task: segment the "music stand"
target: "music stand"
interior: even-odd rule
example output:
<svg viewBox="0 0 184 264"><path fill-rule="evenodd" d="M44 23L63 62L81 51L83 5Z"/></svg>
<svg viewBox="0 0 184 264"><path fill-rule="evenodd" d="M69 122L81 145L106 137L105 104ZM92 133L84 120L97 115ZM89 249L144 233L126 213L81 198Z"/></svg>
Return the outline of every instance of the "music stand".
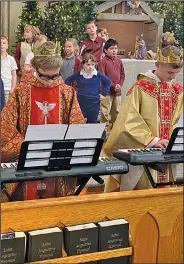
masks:
<svg viewBox="0 0 184 264"><path fill-rule="evenodd" d="M184 155L184 127L178 127L173 130L173 131L167 147L163 155L166 155L166 159L164 163L164 164L168 164L173 163L175 162L172 162L172 156L177 156L181 157L181 155ZM151 164L147 165L143 165L144 169L153 188L161 187L171 185L180 185L184 184L184 180L183 178L179 178L175 180L177 181L172 181L160 183L155 183L154 179L153 178L149 169L150 168L162 173L163 171L162 167L157 164ZM175 163L179 163L178 161Z"/></svg>
<svg viewBox="0 0 184 264"><path fill-rule="evenodd" d="M53 140L31 141L24 141L21 146L17 168L17 172L25 172L23 176L27 175L25 171L37 170L41 169L46 171L50 171L69 170L75 166L90 165L96 166L98 162L104 140L102 138L88 139L75 139ZM93 179L102 184L103 180L98 176L87 176L82 178L81 184L78 188L75 194L76 195L80 193L89 179L93 177ZM43 177L39 177L39 174L33 179L36 180L44 179ZM5 191L4 184L1 184L1 188L4 193ZM28 176L28 180L30 180L29 175Z"/></svg>
<svg viewBox="0 0 184 264"><path fill-rule="evenodd" d="M24 141L21 146L17 168L20 172L22 170L43 169L47 171L72 169L70 167L76 166L80 166L84 164L92 165L96 165L98 161L101 150L103 143L103 138L98 138L94 139L73 139L53 140L31 141Z"/></svg>

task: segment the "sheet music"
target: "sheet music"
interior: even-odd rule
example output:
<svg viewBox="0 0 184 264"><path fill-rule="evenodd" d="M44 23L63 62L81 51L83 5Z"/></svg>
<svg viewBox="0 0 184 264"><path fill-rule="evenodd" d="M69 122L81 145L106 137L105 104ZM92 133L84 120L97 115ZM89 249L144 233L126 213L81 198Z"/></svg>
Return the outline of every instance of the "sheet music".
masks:
<svg viewBox="0 0 184 264"><path fill-rule="evenodd" d="M68 129L67 134L65 138L66 139L84 139L91 138L89 139L101 138L103 133L105 129L106 124L104 123L100 124L71 124Z"/></svg>
<svg viewBox="0 0 184 264"><path fill-rule="evenodd" d="M182 152L184 147L184 142L183 135L184 137L183 132L184 132L182 128L181 130L179 130L174 143L172 147L172 151L178 151ZM184 124L183 119L184 118L183 114L182 114L177 124L177 127L179 127L183 128L183 122Z"/></svg>
<svg viewBox="0 0 184 264"><path fill-rule="evenodd" d="M26 157L25 167L48 166L50 156L53 143L52 140L75 139L79 140L75 144L71 159L70 164L78 164L83 163L83 164L92 162L94 153L95 153L95 148L97 144L97 138L101 138L103 133L105 129L105 123L101 124L73 124L69 125L63 124L58 124L36 125L29 125L26 132L25 141L32 141L28 147L28 151ZM78 147L82 149L74 149ZM44 140L46 142L40 142ZM30 160L34 158L36 160ZM88 141L85 139L90 139ZM38 141L36 143L33 141Z"/></svg>
<svg viewBox="0 0 184 264"><path fill-rule="evenodd" d="M33 141L50 140L60 140L64 139L65 134L68 127L68 125L64 124L49 124L45 125L29 125L26 132L25 141Z"/></svg>

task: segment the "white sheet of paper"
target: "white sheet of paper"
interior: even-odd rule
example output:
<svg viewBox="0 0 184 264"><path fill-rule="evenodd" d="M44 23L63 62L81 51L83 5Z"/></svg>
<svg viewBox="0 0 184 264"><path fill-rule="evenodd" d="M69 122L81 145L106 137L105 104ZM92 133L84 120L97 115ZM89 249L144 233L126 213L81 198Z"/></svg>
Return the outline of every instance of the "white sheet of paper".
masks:
<svg viewBox="0 0 184 264"><path fill-rule="evenodd" d="M75 156L83 156L94 155L95 151L95 149L74 149L72 153L73 158Z"/></svg>
<svg viewBox="0 0 184 264"><path fill-rule="evenodd" d="M183 144L173 144L172 149L172 151L179 151L183 152Z"/></svg>
<svg viewBox="0 0 184 264"><path fill-rule="evenodd" d="M183 114L182 114L178 122L177 127L183 127L184 120L182 119L184 118Z"/></svg>
<svg viewBox="0 0 184 264"><path fill-rule="evenodd" d="M48 149L52 149L53 143L54 142L46 142L42 143L33 143L29 144L28 149L29 150L41 150Z"/></svg>
<svg viewBox="0 0 184 264"><path fill-rule="evenodd" d="M105 129L106 124L104 123L100 124L72 124L70 125L66 135L65 139L87 139L101 138L103 133Z"/></svg>
<svg viewBox="0 0 184 264"><path fill-rule="evenodd" d="M26 157L26 159L37 158L50 158L51 152L52 151L33 151L35 152L31 151L32 152L28 151Z"/></svg>
<svg viewBox="0 0 184 264"><path fill-rule="evenodd" d="M72 157L70 161L71 166L73 164L82 164L91 163L93 159L93 157Z"/></svg>
<svg viewBox="0 0 184 264"><path fill-rule="evenodd" d="M82 141L76 141L74 146L75 148L88 147L86 148L92 147L96 147L97 144L97 140L84 141L80 140Z"/></svg>
<svg viewBox="0 0 184 264"><path fill-rule="evenodd" d="M172 151L183 151L183 130L179 130L178 133L178 134L172 147ZM177 127L183 127L183 118L184 118L183 114L182 114L177 124Z"/></svg>
<svg viewBox="0 0 184 264"><path fill-rule="evenodd" d="M68 125L64 124L48 124L46 125L29 125L26 132L25 141L33 141L50 140L60 140L64 139L64 138Z"/></svg>
<svg viewBox="0 0 184 264"><path fill-rule="evenodd" d="M31 167L44 166L48 166L49 162L49 159L44 159L42 160L26 160L24 166L25 167Z"/></svg>

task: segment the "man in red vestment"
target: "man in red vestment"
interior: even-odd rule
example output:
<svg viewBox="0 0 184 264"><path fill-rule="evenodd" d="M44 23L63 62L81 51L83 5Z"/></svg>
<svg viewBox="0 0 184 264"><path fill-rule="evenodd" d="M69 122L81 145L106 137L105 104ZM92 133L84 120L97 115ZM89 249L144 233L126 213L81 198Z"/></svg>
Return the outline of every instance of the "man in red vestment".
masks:
<svg viewBox="0 0 184 264"><path fill-rule="evenodd" d="M62 62L58 45L49 41L41 45L38 49L34 51L34 57L32 60L32 65L35 70L34 73L25 74L22 78L20 83L11 94L6 105L2 111L1 120L1 162L9 162L17 160L20 150L21 145L24 140L28 125L59 124L79 124L86 123L79 106L74 89L72 87L65 85L59 74ZM26 200L37 199L39 198L38 191L39 188L44 186L45 192L42 198L71 195L74 191L76 186L76 177L64 177L66 178L59 177L52 179L46 179L41 181L25 182L22 184L18 183L6 184L6 191L12 199L10 200ZM8 197L4 194L2 196L2 201L8 201ZM47 108L47 111L42 110Z"/></svg>

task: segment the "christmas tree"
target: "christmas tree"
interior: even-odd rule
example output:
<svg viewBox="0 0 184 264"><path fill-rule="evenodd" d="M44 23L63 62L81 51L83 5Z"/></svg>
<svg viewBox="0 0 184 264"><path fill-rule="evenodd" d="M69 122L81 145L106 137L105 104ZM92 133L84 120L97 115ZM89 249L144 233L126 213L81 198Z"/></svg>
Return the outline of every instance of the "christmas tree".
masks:
<svg viewBox="0 0 184 264"><path fill-rule="evenodd" d="M44 32L50 40L60 40L61 44L62 48L67 38L76 38L79 43L86 38L86 29L85 27L86 23L92 20L96 20L96 14L95 9L96 5L95 1L52 1L45 6L45 10L44 14L45 20Z"/></svg>
<svg viewBox="0 0 184 264"><path fill-rule="evenodd" d="M42 13L41 8L38 2L36 1L27 1L29 2L24 2L23 1L24 5L22 8L22 12L19 18L20 21L17 27L16 34L16 39L18 42L23 40L24 38L24 27L26 24L30 24L31 25L36 26L39 28L41 28L43 23Z"/></svg>
<svg viewBox="0 0 184 264"><path fill-rule="evenodd" d="M150 2L150 0L148 3L154 12L154 13L158 14L162 14L164 17L164 27L163 31L166 32L173 32L176 38L181 46L184 47L184 38L183 29L184 21L183 23L184 11L184 2L182 1L162 1L164 2L158 1L154 1Z"/></svg>

